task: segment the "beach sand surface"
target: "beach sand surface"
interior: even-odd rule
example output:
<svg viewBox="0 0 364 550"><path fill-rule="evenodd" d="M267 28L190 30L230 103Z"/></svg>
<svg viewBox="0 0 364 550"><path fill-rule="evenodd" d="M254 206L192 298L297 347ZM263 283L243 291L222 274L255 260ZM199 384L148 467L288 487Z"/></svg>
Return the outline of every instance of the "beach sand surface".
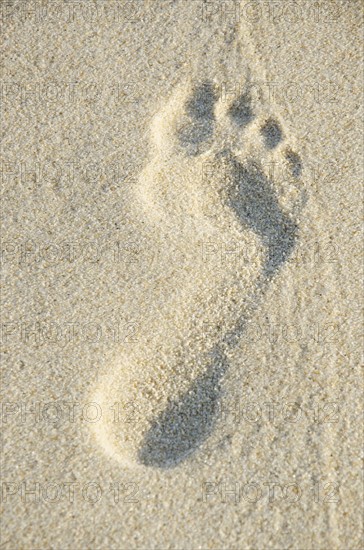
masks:
<svg viewBox="0 0 364 550"><path fill-rule="evenodd" d="M294 2L206 2L195 0L120 2L78 2L73 8L61 1L3 4L1 35L4 47L2 103L2 401L2 549L241 549L291 548L296 550L361 549L363 496L359 460L362 443L361 313L362 301L362 46L362 7L359 1Z"/></svg>

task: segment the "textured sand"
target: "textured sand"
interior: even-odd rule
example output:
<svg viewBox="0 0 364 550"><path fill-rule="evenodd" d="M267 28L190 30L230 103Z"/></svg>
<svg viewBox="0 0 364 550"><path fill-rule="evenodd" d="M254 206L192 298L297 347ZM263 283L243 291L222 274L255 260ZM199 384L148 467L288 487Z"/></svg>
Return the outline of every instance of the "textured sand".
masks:
<svg viewBox="0 0 364 550"><path fill-rule="evenodd" d="M231 3L165 0L149 2L78 2L71 7L65 2L3 2L1 31L5 54L2 72L2 344L3 434L2 471L2 548L199 549L246 548L361 549L363 498L359 459L362 446L361 311L362 247L361 243L362 121L362 8L359 2L289 3Z"/></svg>

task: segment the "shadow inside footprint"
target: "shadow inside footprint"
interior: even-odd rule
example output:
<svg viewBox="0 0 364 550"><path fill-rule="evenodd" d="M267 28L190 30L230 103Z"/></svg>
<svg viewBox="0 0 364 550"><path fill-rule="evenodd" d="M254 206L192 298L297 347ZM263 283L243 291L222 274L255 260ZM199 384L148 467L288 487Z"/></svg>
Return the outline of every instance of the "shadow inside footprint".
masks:
<svg viewBox="0 0 364 550"><path fill-rule="evenodd" d="M155 421L145 437L138 456L142 465L168 469L176 466L181 462L191 453L195 451L211 433L215 422L219 399L221 395L221 381L227 369L227 363L225 358L219 350L215 350L212 354L212 362L208 366L205 373L195 380L187 392L179 399L171 402L164 411Z"/></svg>
<svg viewBox="0 0 364 550"><path fill-rule="evenodd" d="M230 167L232 171L232 187L228 192L229 204L234 210L241 222L249 227L259 235L268 250L268 256L265 263L263 276L271 278L289 256L295 244L297 236L297 226L294 222L281 208L272 184L259 167L253 163L244 165L232 156Z"/></svg>
<svg viewBox="0 0 364 550"><path fill-rule="evenodd" d="M201 145L209 140L213 135L215 115L214 114L214 108L217 98L216 90L213 84L207 81L195 87L191 96L188 100L185 106L186 112L189 118L189 122L186 126L179 130L179 140L188 155L193 156L201 153Z"/></svg>
<svg viewBox="0 0 364 550"><path fill-rule="evenodd" d="M303 167L302 168L302 163L299 155L290 149L287 149L286 153L285 151L285 156L288 162L291 169L291 172L294 178L297 178L301 176Z"/></svg>
<svg viewBox="0 0 364 550"><path fill-rule="evenodd" d="M185 395L177 400L172 401L154 422L145 437L138 455L140 461L143 465L167 469L175 467L199 447L211 433L216 422L218 405L221 394L221 381L228 367L224 353L217 345L211 353L212 361L207 367L205 373L195 380ZM232 178L232 186L228 192L229 204L234 210L242 224L246 225L258 234L267 248L267 257L263 270L263 276L267 280L272 277L289 256L294 246L297 235L297 226L289 216L282 211L272 184L259 167L253 163L243 165L230 153L224 151L223 156L228 155L228 163ZM234 331L222 340L232 348L244 330L245 322L244 315L238 320Z"/></svg>

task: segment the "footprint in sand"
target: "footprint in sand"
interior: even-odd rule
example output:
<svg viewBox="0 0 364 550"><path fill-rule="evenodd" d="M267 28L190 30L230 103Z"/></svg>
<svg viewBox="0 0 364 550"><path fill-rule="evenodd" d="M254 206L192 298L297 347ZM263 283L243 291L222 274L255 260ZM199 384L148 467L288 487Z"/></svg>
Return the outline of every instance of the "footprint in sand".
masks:
<svg viewBox="0 0 364 550"><path fill-rule="evenodd" d="M298 214L302 209L304 193L301 185L302 163L283 124L270 112L262 112L262 105L255 105L248 88L229 105L220 98L214 83L207 81L192 85L181 86L153 120L151 131L151 157L134 190L133 204L159 251L156 302L146 315L138 343L127 353L122 351L94 391L92 399L102 406L102 420L92 425L97 439L103 450L126 466L174 467L197 449L212 431L224 373L228 368L227 355L244 331L244 324L257 306L266 286L288 258L298 237ZM221 269L221 254L212 252L237 242L239 253L227 258ZM115 417L115 406L130 413Z"/></svg>

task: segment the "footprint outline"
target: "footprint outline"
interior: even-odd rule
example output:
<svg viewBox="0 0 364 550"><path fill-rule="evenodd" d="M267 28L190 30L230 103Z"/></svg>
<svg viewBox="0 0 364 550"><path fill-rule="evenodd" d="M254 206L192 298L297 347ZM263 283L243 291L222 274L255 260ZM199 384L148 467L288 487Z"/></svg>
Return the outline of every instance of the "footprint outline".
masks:
<svg viewBox="0 0 364 550"><path fill-rule="evenodd" d="M290 146L285 146L286 134L277 118L269 115L257 120L248 89L217 115L218 95L214 83L207 80L195 85L185 99L184 106L185 122L180 126L176 125L169 129L169 159L176 155L182 155L195 161L199 158L211 159L225 169L230 186L223 185L221 199L234 213L240 224L254 232L260 239L266 251L266 256L261 275L256 284L256 295L262 294L270 281L288 259L298 239L298 225L294 218L295 205L291 204L287 211L282 207L274 180L267 175L260 158L262 151L267 155L278 154L285 159L294 183L301 179L303 167L300 155ZM243 333L247 318L244 313L237 319L235 328L224 335L206 355L205 360L208 365L185 392L170 400L164 410L151 420L149 427L139 442L134 459L140 465L165 469L175 467L196 451L211 433L215 423L214 413L217 402L222 393L222 381L228 367L225 351L235 346ZM245 134L250 129L256 134L257 154L248 150L246 158L240 158L240 154L236 152L236 144L216 147L213 138L219 141L218 125L221 120L235 134L234 125L249 144L253 139ZM306 199L304 190L300 189L301 199L300 211ZM154 197L146 193L146 202ZM165 152L158 142L161 155ZM196 403L200 412L196 413Z"/></svg>

